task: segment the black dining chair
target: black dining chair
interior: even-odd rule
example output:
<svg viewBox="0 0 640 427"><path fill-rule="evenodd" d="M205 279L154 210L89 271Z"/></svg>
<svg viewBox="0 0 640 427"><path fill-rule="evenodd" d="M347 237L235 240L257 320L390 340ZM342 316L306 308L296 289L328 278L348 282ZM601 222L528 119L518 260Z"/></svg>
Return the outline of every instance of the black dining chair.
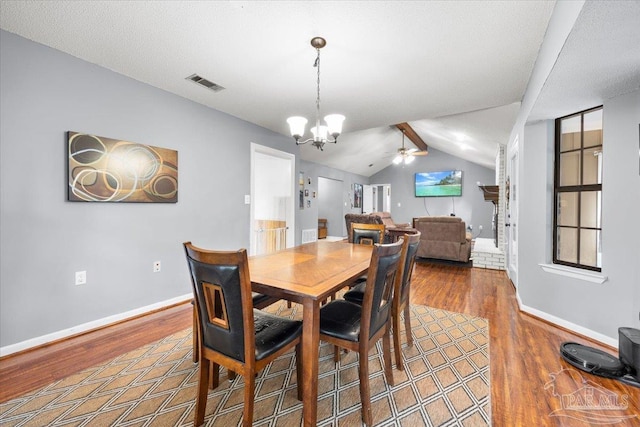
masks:
<svg viewBox="0 0 640 427"><path fill-rule="evenodd" d="M253 304L247 254L245 249L233 252L211 251L198 248L187 241L184 246L192 283L196 311L199 360L200 360L194 426L203 425L210 375L212 388L219 386L219 365L244 377L244 398L243 427L252 426L255 388L255 375L272 361L290 350L295 346L298 384L298 399L302 400L300 383L301 373L300 345L302 328L302 322L285 319L254 309Z"/></svg>
<svg viewBox="0 0 640 427"><path fill-rule="evenodd" d="M420 241L421 232L417 232L417 234L406 234L402 237L403 241L403 245L401 261L399 267L400 271L395 280L394 287L394 296L391 313L391 320L393 327L393 336L396 367L400 370L404 370L401 356L400 329L400 315L404 310L404 319L405 331L408 345L412 347L413 341L411 332L410 313L410 295L411 281L416 259L416 255ZM366 283L360 283L344 294L344 299L361 305L363 302Z"/></svg>
<svg viewBox="0 0 640 427"><path fill-rule="evenodd" d="M362 420L368 426L372 425L368 364L368 352L382 337L383 347L384 372L388 384L393 385L394 381L391 367L390 344L390 313L393 300L394 282L400 260L403 241L391 244L385 245L378 244L374 246L368 271L363 303L361 305L342 299L332 301L323 306L320 310L320 339L335 345L334 360L339 361L339 348L358 352L359 358L359 371L360 393L362 405Z"/></svg>
<svg viewBox="0 0 640 427"><path fill-rule="evenodd" d="M371 245L383 243L385 232L385 228L384 224L355 223L348 222L349 242L355 244ZM351 287L366 282L368 276L364 275L347 285ZM334 293L330 295L330 300L335 300L336 294Z"/></svg>
<svg viewBox="0 0 640 427"><path fill-rule="evenodd" d="M348 231L350 236L350 242L357 244L365 244L372 245L378 243L383 243L385 231L385 227L384 224L351 223Z"/></svg>

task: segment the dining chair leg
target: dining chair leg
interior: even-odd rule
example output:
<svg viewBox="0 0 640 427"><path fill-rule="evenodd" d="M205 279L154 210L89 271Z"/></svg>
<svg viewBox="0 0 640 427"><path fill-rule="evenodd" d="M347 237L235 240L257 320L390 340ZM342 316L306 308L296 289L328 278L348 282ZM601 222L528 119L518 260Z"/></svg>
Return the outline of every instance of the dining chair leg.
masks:
<svg viewBox="0 0 640 427"><path fill-rule="evenodd" d="M400 324L399 313L392 313L393 332L394 352L395 356L396 366L398 370L403 371L404 369L401 352L400 331Z"/></svg>
<svg viewBox="0 0 640 427"><path fill-rule="evenodd" d="M368 366L368 353L367 349L361 349L359 352L359 384L362 407L362 413L361 415L363 423L367 426L373 426L370 396L370 390Z"/></svg>
<svg viewBox="0 0 640 427"><path fill-rule="evenodd" d="M340 361L341 359L341 350L338 346L334 345L334 362L336 363Z"/></svg>
<svg viewBox="0 0 640 427"><path fill-rule="evenodd" d="M390 336L389 329L388 326L386 331L382 338L383 349L384 369L386 378L388 385L394 386L394 380L391 365L390 342Z"/></svg>
<svg viewBox="0 0 640 427"><path fill-rule="evenodd" d="M243 376L245 382L244 387L244 400L243 423L243 427L252 427L254 404L255 382L255 376L253 372L249 372Z"/></svg>
<svg viewBox="0 0 640 427"><path fill-rule="evenodd" d="M229 369L227 371L227 377L228 381L233 381L236 377L236 372L233 371Z"/></svg>
<svg viewBox="0 0 640 427"><path fill-rule="evenodd" d="M219 364L205 360L203 363L210 365L209 375L208 376L208 380L209 388L213 390L214 389L216 389L219 385Z"/></svg>
<svg viewBox="0 0 640 427"><path fill-rule="evenodd" d="M404 308L404 314L405 330L407 338L407 342L408 346L413 346L413 340L411 330L410 310L410 306L408 301L406 304Z"/></svg>
<svg viewBox="0 0 640 427"><path fill-rule="evenodd" d="M199 370L198 389L198 393L196 402L194 426L196 427L201 426L204 422L204 417L206 409L210 369L210 362L205 360L200 363Z"/></svg>

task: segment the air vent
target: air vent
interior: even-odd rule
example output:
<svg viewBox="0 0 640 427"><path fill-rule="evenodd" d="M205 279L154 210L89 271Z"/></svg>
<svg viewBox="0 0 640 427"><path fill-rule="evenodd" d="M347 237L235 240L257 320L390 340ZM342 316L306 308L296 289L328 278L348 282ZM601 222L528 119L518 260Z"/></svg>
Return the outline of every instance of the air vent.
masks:
<svg viewBox="0 0 640 427"><path fill-rule="evenodd" d="M302 230L302 237L301 242L302 244L307 243L314 242L318 240L317 237L317 228L315 229L306 229Z"/></svg>
<svg viewBox="0 0 640 427"><path fill-rule="evenodd" d="M225 89L225 88L200 76L196 74L194 74L190 76L185 79L190 80L206 88L215 92L218 92Z"/></svg>

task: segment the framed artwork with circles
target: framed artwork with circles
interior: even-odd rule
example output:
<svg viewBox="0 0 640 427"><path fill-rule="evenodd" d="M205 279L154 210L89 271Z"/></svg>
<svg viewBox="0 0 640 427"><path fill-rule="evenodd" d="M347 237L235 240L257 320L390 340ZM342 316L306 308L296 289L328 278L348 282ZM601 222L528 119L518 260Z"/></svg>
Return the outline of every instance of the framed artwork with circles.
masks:
<svg viewBox="0 0 640 427"><path fill-rule="evenodd" d="M69 131L67 140L68 160L68 177L67 200L81 202L123 202L146 203L176 203L178 199L178 152L174 150L88 134Z"/></svg>

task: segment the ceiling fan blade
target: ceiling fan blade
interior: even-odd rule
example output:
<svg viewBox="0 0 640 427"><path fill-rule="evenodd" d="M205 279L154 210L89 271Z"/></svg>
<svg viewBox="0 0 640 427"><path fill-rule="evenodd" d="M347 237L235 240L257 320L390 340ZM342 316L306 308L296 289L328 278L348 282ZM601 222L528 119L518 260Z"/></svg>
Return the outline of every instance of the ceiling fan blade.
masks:
<svg viewBox="0 0 640 427"><path fill-rule="evenodd" d="M417 152L412 152L411 155L416 156L424 156L428 155L428 151L415 151Z"/></svg>

